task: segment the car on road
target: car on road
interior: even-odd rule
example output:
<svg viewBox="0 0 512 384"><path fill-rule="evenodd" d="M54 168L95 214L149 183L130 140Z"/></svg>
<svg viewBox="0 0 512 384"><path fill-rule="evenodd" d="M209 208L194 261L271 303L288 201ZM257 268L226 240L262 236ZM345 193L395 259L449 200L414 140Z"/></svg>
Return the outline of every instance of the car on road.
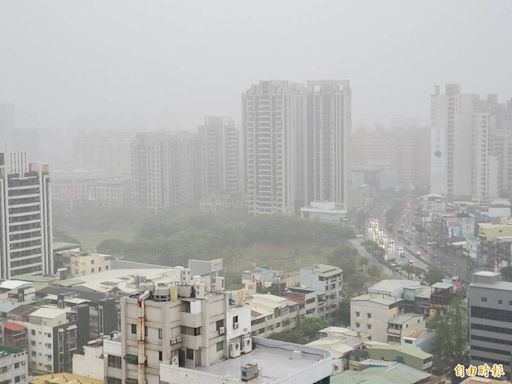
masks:
<svg viewBox="0 0 512 384"><path fill-rule="evenodd" d="M422 254L422 253L419 249L416 253L417 256L421 256Z"/></svg>

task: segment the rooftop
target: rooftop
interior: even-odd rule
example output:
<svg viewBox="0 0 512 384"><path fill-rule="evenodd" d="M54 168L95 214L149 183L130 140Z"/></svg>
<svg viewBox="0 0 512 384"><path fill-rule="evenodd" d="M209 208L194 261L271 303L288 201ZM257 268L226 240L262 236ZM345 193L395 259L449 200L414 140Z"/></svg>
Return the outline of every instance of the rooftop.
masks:
<svg viewBox="0 0 512 384"><path fill-rule="evenodd" d="M5 323L4 324L4 329L6 330L15 331L19 331L27 329L23 325L13 322L7 322Z"/></svg>
<svg viewBox="0 0 512 384"><path fill-rule="evenodd" d="M73 374L69 373L56 373L52 374L37 376L32 379L31 383L36 384L102 384L105 382L102 380L94 379L87 377Z"/></svg>
<svg viewBox="0 0 512 384"><path fill-rule="evenodd" d="M471 283L469 287L486 288L495 289L499 290L512 291L512 282L498 281L492 284L490 283Z"/></svg>
<svg viewBox="0 0 512 384"><path fill-rule="evenodd" d="M320 330L319 329L319 333L324 334L328 336L348 336L361 338L367 338L368 336L367 334L357 331L355 331L349 328L334 326L330 326Z"/></svg>
<svg viewBox="0 0 512 384"><path fill-rule="evenodd" d="M420 349L421 348L407 346L397 345L383 344L381 345L375 345L367 348L374 350L382 350L395 351L399 353L406 354L417 358L423 360L425 360L432 357L432 355Z"/></svg>
<svg viewBox="0 0 512 384"><path fill-rule="evenodd" d="M70 282L73 287L85 287L97 292L109 292L116 288L128 294L137 293L138 290L132 283L135 276L144 276L147 280L151 280L156 284L160 282L165 282L180 281L181 268L174 268L160 269L156 268L144 269L114 269L83 276L79 279L63 280ZM59 284L63 283L60 280Z"/></svg>
<svg viewBox="0 0 512 384"><path fill-rule="evenodd" d="M29 315L35 317L45 318L48 319L53 319L66 313L68 311L65 309L49 307L44 307L37 309Z"/></svg>
<svg viewBox="0 0 512 384"><path fill-rule="evenodd" d="M445 289L449 289L453 287L453 285L452 283L442 282L438 282L434 284L433 283L432 288Z"/></svg>
<svg viewBox="0 0 512 384"><path fill-rule="evenodd" d="M366 294L359 296L355 297L350 300L351 302L360 301L367 301L379 304L386 305L392 305L401 301L401 299L393 296L381 294Z"/></svg>
<svg viewBox="0 0 512 384"><path fill-rule="evenodd" d="M17 288L26 284L30 284L26 281L18 280L5 280L1 282L0 283L0 289L9 290L11 290Z"/></svg>
<svg viewBox="0 0 512 384"><path fill-rule="evenodd" d="M423 315L414 313L404 313L397 316L393 319L388 322L388 323L393 324L403 324L411 319L419 317L423 318Z"/></svg>
<svg viewBox="0 0 512 384"><path fill-rule="evenodd" d="M12 299L0 299L0 313L8 313L12 311L14 309L22 305L22 304Z"/></svg>
<svg viewBox="0 0 512 384"><path fill-rule="evenodd" d="M13 354L22 353L23 351L24 350L20 349L3 345L0 345L0 358Z"/></svg>
<svg viewBox="0 0 512 384"><path fill-rule="evenodd" d="M391 292L397 289L408 287L413 287L420 286L421 282L417 280L410 280L388 279L384 279L368 288L368 291L377 292Z"/></svg>
<svg viewBox="0 0 512 384"><path fill-rule="evenodd" d="M250 353L241 355L240 357L225 360L207 367L196 367L195 370L224 377L229 376L233 378L241 380L241 366L250 363L257 363L259 368L261 368L263 375L251 380L251 384L259 384L276 383L286 378L294 376L307 369L319 362L326 360L329 370L332 369L332 362L326 359L330 358L330 353L324 350L316 348L273 340L254 337L252 342L256 344L256 348ZM301 356L292 360L292 351L298 350L302 352Z"/></svg>
<svg viewBox="0 0 512 384"><path fill-rule="evenodd" d="M317 275L328 277L337 274L342 273L342 270L339 268L334 266L323 264L316 264L312 266L304 269L310 269Z"/></svg>
<svg viewBox="0 0 512 384"><path fill-rule="evenodd" d="M351 337L335 336L327 336L313 341L307 344L309 346L325 349L329 351L332 354L333 358L340 358L346 355L346 354L363 345L361 341Z"/></svg>
<svg viewBox="0 0 512 384"><path fill-rule="evenodd" d="M403 364L394 362L387 362L371 360L365 360L362 364L368 365L369 367L361 371L346 371L338 375L331 377L330 384L415 384L427 380L431 375L422 371L415 369Z"/></svg>

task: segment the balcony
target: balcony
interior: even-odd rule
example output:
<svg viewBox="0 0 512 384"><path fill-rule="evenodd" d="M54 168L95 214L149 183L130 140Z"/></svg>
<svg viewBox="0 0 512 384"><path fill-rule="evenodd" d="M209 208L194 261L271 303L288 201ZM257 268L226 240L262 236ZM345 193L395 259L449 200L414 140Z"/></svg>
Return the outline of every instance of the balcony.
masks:
<svg viewBox="0 0 512 384"><path fill-rule="evenodd" d="M201 345L201 335L194 336L190 335L182 335L182 341L183 339L182 345L183 347L193 349L199 349Z"/></svg>
<svg viewBox="0 0 512 384"><path fill-rule="evenodd" d="M201 312L192 314L192 313L185 312L181 312L181 320L183 325L190 327L196 328L201 326L202 321L201 316Z"/></svg>

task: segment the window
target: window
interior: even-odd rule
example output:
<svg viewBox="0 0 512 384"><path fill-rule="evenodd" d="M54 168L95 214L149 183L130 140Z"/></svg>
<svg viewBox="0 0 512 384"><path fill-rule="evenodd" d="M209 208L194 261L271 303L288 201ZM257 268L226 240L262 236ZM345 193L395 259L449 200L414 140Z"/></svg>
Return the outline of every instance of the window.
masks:
<svg viewBox="0 0 512 384"><path fill-rule="evenodd" d="M36 332L33 328L31 331L31 335L36 335Z"/></svg>
<svg viewBox="0 0 512 384"><path fill-rule="evenodd" d="M373 329L372 328L371 324L367 324L367 329L369 330Z"/></svg>
<svg viewBox="0 0 512 384"><path fill-rule="evenodd" d="M122 361L120 356L110 355L108 355L108 367L116 368L121 369Z"/></svg>
<svg viewBox="0 0 512 384"><path fill-rule="evenodd" d="M217 320L216 323L216 330L218 330L223 327L224 327L224 319L220 319L222 320Z"/></svg>
<svg viewBox="0 0 512 384"><path fill-rule="evenodd" d="M131 334L137 334L137 328L136 324L131 324Z"/></svg>
<svg viewBox="0 0 512 384"><path fill-rule="evenodd" d="M481 302L487 302L487 298L486 297L482 297L481 300Z"/></svg>
<svg viewBox="0 0 512 384"><path fill-rule="evenodd" d="M144 328L144 334L146 338L148 335L148 328L146 325Z"/></svg>
<svg viewBox="0 0 512 384"><path fill-rule="evenodd" d="M122 380L117 378L109 377L107 377L107 379L106 383L109 384L122 384Z"/></svg>
<svg viewBox="0 0 512 384"><path fill-rule="evenodd" d="M238 323L238 316L234 316L233 319L233 323Z"/></svg>
<svg viewBox="0 0 512 384"><path fill-rule="evenodd" d="M190 360L193 360L194 356L194 350L192 349L187 348L186 353L186 358Z"/></svg>
<svg viewBox="0 0 512 384"><path fill-rule="evenodd" d="M17 362L14 364L14 368L16 369L19 368L20 365L19 362Z"/></svg>
<svg viewBox="0 0 512 384"><path fill-rule="evenodd" d="M356 328L359 328L360 327L360 323L356 323Z"/></svg>
<svg viewBox="0 0 512 384"><path fill-rule="evenodd" d="M498 302L498 304L502 304L502 299L499 299Z"/></svg>
<svg viewBox="0 0 512 384"><path fill-rule="evenodd" d="M159 361L162 361L163 360L163 356L162 351L159 351Z"/></svg>
<svg viewBox="0 0 512 384"><path fill-rule="evenodd" d="M413 343L412 340L406 339L403 341L407 344L412 344Z"/></svg>
<svg viewBox="0 0 512 384"><path fill-rule="evenodd" d="M162 339L162 329L158 329L158 335L159 339Z"/></svg>
<svg viewBox="0 0 512 384"><path fill-rule="evenodd" d="M372 317L371 314L372 313L367 313L367 318L371 319L370 318Z"/></svg>
<svg viewBox="0 0 512 384"><path fill-rule="evenodd" d="M355 313L356 317L359 317L360 316L360 312L356 311Z"/></svg>
<svg viewBox="0 0 512 384"><path fill-rule="evenodd" d="M221 342L216 343L216 351L219 352L224 350L224 341L219 341Z"/></svg>
<svg viewBox="0 0 512 384"><path fill-rule="evenodd" d="M16 376L15 379L15 383L19 383L21 379L20 376Z"/></svg>

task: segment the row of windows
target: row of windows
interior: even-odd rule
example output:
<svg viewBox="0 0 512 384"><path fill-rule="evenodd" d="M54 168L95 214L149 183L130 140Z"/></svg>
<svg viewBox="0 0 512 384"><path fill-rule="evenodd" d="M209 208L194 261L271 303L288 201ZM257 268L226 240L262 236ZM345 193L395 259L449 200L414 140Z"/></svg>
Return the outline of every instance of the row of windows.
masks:
<svg viewBox="0 0 512 384"><path fill-rule="evenodd" d="M481 302L486 302L488 301L487 297L481 297ZM503 304L503 300L502 299L498 299L497 302L499 304ZM508 303L508 305L512 305L512 300L509 300Z"/></svg>
<svg viewBox="0 0 512 384"><path fill-rule="evenodd" d="M486 319L491 320L508 322L512 322L512 311L510 311L499 309L495 309L476 306L471 306L471 317Z"/></svg>
<svg viewBox="0 0 512 384"><path fill-rule="evenodd" d="M510 351L508 351L492 348L477 346L471 346L471 350L473 351L477 350L478 351L493 353L510 356L511 355Z"/></svg>
<svg viewBox="0 0 512 384"><path fill-rule="evenodd" d="M479 361L483 363L487 363L492 366L494 364L503 364L503 365L508 367L510 365L510 361L506 361L495 359L490 359L482 356L471 354L471 360L474 360Z"/></svg>
<svg viewBox="0 0 512 384"><path fill-rule="evenodd" d="M508 345L512 345L512 341L508 340L498 339L488 337L473 335L471 336L471 340L475 340L488 342L498 344Z"/></svg>
<svg viewBox="0 0 512 384"><path fill-rule="evenodd" d="M480 324L475 324L471 323L471 329L473 329L491 332L498 333L500 333L512 335L512 329L500 327L486 325Z"/></svg>

